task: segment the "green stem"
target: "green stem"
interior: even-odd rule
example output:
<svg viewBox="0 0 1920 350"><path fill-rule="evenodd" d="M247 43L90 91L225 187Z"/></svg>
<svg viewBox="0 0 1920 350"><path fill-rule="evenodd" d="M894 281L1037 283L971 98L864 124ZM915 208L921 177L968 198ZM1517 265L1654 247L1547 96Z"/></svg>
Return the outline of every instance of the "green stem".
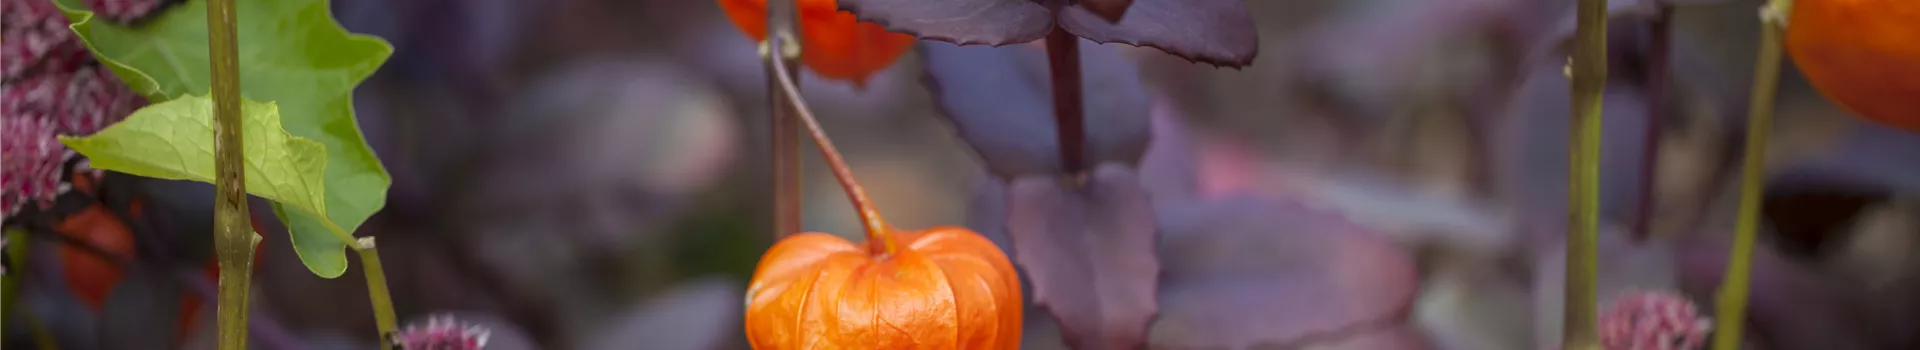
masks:
<svg viewBox="0 0 1920 350"><path fill-rule="evenodd" d="M1771 0L1763 11L1773 16L1763 16L1761 37L1750 100L1740 184L1740 195L1734 239L1725 276L1718 292L1716 321L1719 325L1714 335L1713 350L1735 350L1740 347L1751 278L1751 263L1759 221L1759 214L1768 139L1771 135L1774 102L1782 59L1780 16L1788 14L1791 4L1781 0Z"/></svg>
<svg viewBox="0 0 1920 350"><path fill-rule="evenodd" d="M207 19L213 85L212 94L216 124L215 230L214 234L219 270L217 301L217 345L220 350L241 350L247 347L248 297L254 250L261 238L251 230L245 185L243 144L236 30L236 14L234 0L209 0Z"/></svg>
<svg viewBox="0 0 1920 350"><path fill-rule="evenodd" d="M383 267L379 259L374 238L370 237L363 237L358 240L355 248L362 261L368 288L369 295L374 312L383 350L391 350L394 344L391 340L397 329L396 314L394 310L386 280Z"/></svg>
<svg viewBox="0 0 1920 350"><path fill-rule="evenodd" d="M13 300L19 299L19 283L21 283L21 276L27 273L27 229L19 229L19 227L13 227L6 232L6 254L8 254L8 265L6 265L6 279L0 279L0 344L6 344L6 336L13 319Z"/></svg>
<svg viewBox="0 0 1920 350"><path fill-rule="evenodd" d="M1597 279L1598 187L1602 100L1607 71L1606 46L1606 0L1580 0L1578 4L1577 30L1571 70L1573 116L1575 123L1572 132L1573 144L1570 148L1570 187L1567 241L1563 342L1564 349L1598 349L1597 320Z"/></svg>

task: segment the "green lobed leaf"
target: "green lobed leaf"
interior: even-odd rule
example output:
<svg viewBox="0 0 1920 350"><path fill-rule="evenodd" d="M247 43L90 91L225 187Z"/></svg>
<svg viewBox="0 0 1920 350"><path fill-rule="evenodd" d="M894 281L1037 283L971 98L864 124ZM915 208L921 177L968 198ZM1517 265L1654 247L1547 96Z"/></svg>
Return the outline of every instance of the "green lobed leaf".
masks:
<svg viewBox="0 0 1920 350"><path fill-rule="evenodd" d="M378 37L349 33L332 18L327 0L237 0L236 11L242 96L246 98L278 103L287 133L321 142L327 150L324 184L324 219L292 215L282 202L275 205L276 214L287 224L298 255L313 273L326 278L339 277L345 270L344 244L327 225L329 221L350 234L383 206L391 179L365 141L353 116L351 90L375 71L393 52L392 46ZM54 0L73 23L72 28L98 58L137 91L156 102L211 90L205 0L189 0L142 24L131 27L96 19L80 0Z"/></svg>
<svg viewBox="0 0 1920 350"><path fill-rule="evenodd" d="M61 143L89 157L91 167L147 177L213 183L215 179L215 130L212 98L205 96L188 95L137 110L125 120L86 137L61 136ZM242 111L247 193L298 209L297 216L314 220L323 220L327 211L324 179L327 163L327 148L317 141L292 135L284 129L276 103L242 100ZM343 245L325 246L334 250L334 256L344 256ZM341 258L334 262L344 268L345 260ZM336 243L340 238L327 236Z"/></svg>

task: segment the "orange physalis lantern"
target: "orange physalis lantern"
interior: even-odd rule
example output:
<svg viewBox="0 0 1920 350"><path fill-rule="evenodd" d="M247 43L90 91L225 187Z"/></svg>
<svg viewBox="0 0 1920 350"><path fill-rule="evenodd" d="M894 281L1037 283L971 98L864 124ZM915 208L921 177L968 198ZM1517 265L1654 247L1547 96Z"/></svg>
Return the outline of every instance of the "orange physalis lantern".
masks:
<svg viewBox="0 0 1920 350"><path fill-rule="evenodd" d="M1787 30L1786 49L1804 76L1827 97L1850 112L1875 121L1911 131L1920 132L1920 75L1920 1L1904 0L1800 0L1794 2Z"/></svg>
<svg viewBox="0 0 1920 350"><path fill-rule="evenodd" d="M859 22L853 14L839 11L835 0L796 0L803 60L805 65L821 76L833 79L849 81L861 87L869 77L890 65L909 48L916 39L909 35L890 32L880 25L869 22ZM766 39L767 0L718 0L721 6L733 23L756 41Z"/></svg>
<svg viewBox="0 0 1920 350"><path fill-rule="evenodd" d="M810 232L786 236L771 247L759 263L746 293L745 330L752 347L759 349L1016 349L1020 344L1024 308L1017 273L1007 256L993 243L972 230L956 227L938 227L922 231L895 231L882 218L810 113L800 106L798 115L858 213L866 232L866 243L857 244L827 233ZM783 85L791 83L780 74Z"/></svg>

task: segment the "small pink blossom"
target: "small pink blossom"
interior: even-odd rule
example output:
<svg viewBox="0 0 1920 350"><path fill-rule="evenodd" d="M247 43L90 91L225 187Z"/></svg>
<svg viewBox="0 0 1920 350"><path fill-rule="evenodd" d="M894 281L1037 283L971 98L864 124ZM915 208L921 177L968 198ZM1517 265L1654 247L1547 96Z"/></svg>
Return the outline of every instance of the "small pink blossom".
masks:
<svg viewBox="0 0 1920 350"><path fill-rule="evenodd" d="M1599 318L1599 331L1603 349L1611 350L1678 350L1697 349L1703 347L1712 322L1699 314L1696 305L1684 296L1676 293L1661 291L1642 291L1628 293L1614 300Z"/></svg>
<svg viewBox="0 0 1920 350"><path fill-rule="evenodd" d="M451 316L442 315L429 318L425 326L412 325L396 333L391 340L397 349L406 350L478 350L484 348L491 333L487 328L477 325L470 325L457 321Z"/></svg>
<svg viewBox="0 0 1920 350"><path fill-rule="evenodd" d="M0 135L0 188L4 188L4 193L0 193L0 213L11 216L28 204L50 205L54 198L67 188L61 184L61 169L69 153L55 138L55 127L50 119L36 118L18 118L10 117L0 119L0 130L4 130L4 135Z"/></svg>

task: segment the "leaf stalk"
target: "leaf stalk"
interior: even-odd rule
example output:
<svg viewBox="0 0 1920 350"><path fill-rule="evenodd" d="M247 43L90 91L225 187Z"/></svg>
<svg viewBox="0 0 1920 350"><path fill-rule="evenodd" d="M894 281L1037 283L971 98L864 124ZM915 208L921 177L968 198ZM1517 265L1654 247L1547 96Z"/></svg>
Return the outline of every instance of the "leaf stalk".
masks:
<svg viewBox="0 0 1920 350"><path fill-rule="evenodd" d="M394 346L393 340L397 330L397 319L386 281L383 266L378 256L374 237L361 237L356 242L355 249L362 261L369 294L383 350L392 350Z"/></svg>

